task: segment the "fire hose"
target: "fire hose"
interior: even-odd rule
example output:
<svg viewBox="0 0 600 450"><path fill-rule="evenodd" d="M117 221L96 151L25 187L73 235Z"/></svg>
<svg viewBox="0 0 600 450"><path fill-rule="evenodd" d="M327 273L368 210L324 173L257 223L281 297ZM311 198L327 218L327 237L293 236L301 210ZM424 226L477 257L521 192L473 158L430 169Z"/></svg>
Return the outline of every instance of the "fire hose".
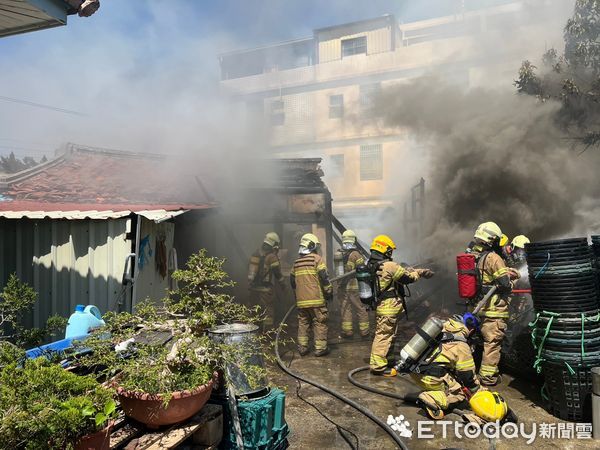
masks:
<svg viewBox="0 0 600 450"><path fill-rule="evenodd" d="M275 354L278 365L284 372L296 379L311 385L333 396L339 400L347 404L368 418L388 434L393 441L403 450L409 449L406 445L392 428L366 408L358 403L344 396L338 392L328 387L313 380L307 378L294 372L287 367L281 358L279 351L279 338L284 324L286 324L289 316L297 306L293 305L288 310L278 327L275 338ZM330 281L334 282L352 275L350 272L339 277L334 278Z"/></svg>

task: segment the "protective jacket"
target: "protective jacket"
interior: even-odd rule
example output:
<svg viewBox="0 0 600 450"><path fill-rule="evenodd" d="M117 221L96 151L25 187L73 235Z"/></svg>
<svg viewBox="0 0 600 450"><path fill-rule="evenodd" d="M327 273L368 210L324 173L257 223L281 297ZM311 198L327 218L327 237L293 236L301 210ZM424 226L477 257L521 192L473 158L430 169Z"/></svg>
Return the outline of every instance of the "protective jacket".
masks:
<svg viewBox="0 0 600 450"><path fill-rule="evenodd" d="M327 269L321 257L315 253L300 256L295 262L290 273L290 280L292 288L295 292L297 307L302 308L316 307L325 306L326 302L332 299L333 295L333 289L328 276Z"/></svg>
<svg viewBox="0 0 600 450"><path fill-rule="evenodd" d="M442 343L440 345L424 363L419 369L421 374L420 383L429 390L444 390L444 383L442 379L448 375L452 376L463 386L474 392L479 388L475 375L475 365L470 346L467 342L469 331L463 324L453 319L450 319L444 323Z"/></svg>
<svg viewBox="0 0 600 450"><path fill-rule="evenodd" d="M268 291L272 289L274 280L281 281L283 280L279 257L275 251L265 252L262 250L258 250L251 256L248 271L248 277L250 284L250 289L257 291Z"/></svg>
<svg viewBox="0 0 600 450"><path fill-rule="evenodd" d="M347 251L343 251L344 273L350 272L356 269L357 266L365 263L364 257L355 249ZM341 284L340 286L343 290L356 292L358 289L358 283L356 278L352 277L346 282Z"/></svg>
<svg viewBox="0 0 600 450"><path fill-rule="evenodd" d="M480 311L479 315L484 317L508 319L509 315L509 296L512 290L510 272L505 262L499 254L477 243L472 249L477 259L477 269L481 282L484 295L492 286L497 285L497 291Z"/></svg>

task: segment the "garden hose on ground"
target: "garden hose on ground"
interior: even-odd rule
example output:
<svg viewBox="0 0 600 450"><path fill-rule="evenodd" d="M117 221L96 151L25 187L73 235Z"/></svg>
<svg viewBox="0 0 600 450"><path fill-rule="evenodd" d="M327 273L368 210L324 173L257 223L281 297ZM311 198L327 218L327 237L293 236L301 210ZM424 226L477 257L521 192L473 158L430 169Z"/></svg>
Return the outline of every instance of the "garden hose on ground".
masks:
<svg viewBox="0 0 600 450"><path fill-rule="evenodd" d="M290 370L285 364L281 358L279 352L279 337L283 326L292 312L296 307L294 304L287 312L280 324L277 330L275 338L275 353L278 365L284 372L296 379L311 385L333 396L352 407L359 412L366 416L387 433L396 444L403 450L407 450L408 448L398 435L383 421L376 416L370 411L356 402L342 395L336 391L326 386L304 377Z"/></svg>

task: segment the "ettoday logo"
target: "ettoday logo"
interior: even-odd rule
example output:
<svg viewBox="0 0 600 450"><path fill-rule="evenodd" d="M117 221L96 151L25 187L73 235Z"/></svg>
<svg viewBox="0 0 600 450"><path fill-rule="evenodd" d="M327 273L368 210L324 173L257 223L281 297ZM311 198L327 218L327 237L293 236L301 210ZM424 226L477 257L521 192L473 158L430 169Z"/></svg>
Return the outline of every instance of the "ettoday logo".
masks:
<svg viewBox="0 0 600 450"><path fill-rule="evenodd" d="M450 421L418 421L416 439L435 439L434 429L441 428L442 438L453 437L460 439L476 439L482 437L490 439L496 439L500 438L509 439L524 438L529 445L539 439L548 439L552 440L561 439L569 440L576 439L592 439L592 423L536 423L524 424L506 423L501 425L497 422L491 422L482 426L474 423L466 423Z"/></svg>

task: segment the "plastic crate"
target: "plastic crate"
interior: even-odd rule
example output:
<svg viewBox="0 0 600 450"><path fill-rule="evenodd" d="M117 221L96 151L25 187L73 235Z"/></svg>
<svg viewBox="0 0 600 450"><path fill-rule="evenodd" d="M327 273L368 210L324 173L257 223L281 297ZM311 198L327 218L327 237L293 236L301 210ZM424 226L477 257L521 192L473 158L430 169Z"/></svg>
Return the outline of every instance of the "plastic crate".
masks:
<svg viewBox="0 0 600 450"><path fill-rule="evenodd" d="M592 384L591 366L587 367L571 365L571 367L575 373L571 373L565 363L557 363L545 362L543 365L543 370L545 381L546 392L548 396L547 403L547 407L552 414L564 420L577 421L591 421L591 406Z"/></svg>
<svg viewBox="0 0 600 450"><path fill-rule="evenodd" d="M290 429L285 421L285 393L278 389L272 389L267 396L256 400L239 401L237 406L244 443L244 449L277 450L288 448L287 438ZM239 450L236 441L228 403L226 397L213 396L209 402L223 406L224 416L224 432L220 448L228 450Z"/></svg>

